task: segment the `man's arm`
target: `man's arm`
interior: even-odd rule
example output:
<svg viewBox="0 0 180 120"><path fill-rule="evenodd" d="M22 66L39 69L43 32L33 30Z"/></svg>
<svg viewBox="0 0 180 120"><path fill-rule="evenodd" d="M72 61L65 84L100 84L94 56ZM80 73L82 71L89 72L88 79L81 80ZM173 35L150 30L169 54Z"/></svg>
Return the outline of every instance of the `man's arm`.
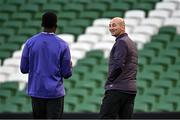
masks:
<svg viewBox="0 0 180 120"><path fill-rule="evenodd" d="M24 45L26 46L24 46L21 58L20 69L22 73L28 73L29 71L29 50L27 46L27 44Z"/></svg>
<svg viewBox="0 0 180 120"><path fill-rule="evenodd" d="M61 67L62 65L62 77L64 77L66 79L72 76L72 65L70 52L69 47L67 47L64 52L63 55L62 62Z"/></svg>

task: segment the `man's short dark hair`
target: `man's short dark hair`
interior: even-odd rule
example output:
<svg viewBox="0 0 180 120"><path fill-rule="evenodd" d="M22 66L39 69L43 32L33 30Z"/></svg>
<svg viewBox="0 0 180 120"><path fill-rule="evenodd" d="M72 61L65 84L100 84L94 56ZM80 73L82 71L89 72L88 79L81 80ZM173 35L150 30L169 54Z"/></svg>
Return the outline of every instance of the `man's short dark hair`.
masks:
<svg viewBox="0 0 180 120"><path fill-rule="evenodd" d="M50 28L57 27L57 17L55 13L51 12L47 12L43 14L42 18L42 22L41 26L46 28Z"/></svg>

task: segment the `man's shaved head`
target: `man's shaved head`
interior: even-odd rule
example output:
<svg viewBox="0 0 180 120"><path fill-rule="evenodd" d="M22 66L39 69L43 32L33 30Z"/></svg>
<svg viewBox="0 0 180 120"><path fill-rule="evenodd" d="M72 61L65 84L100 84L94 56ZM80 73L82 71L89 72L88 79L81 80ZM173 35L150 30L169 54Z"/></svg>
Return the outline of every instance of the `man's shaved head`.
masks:
<svg viewBox="0 0 180 120"><path fill-rule="evenodd" d="M125 26L125 24L124 19L119 17L116 17L111 20L112 21L113 21L117 23L121 26Z"/></svg>
<svg viewBox="0 0 180 120"><path fill-rule="evenodd" d="M125 24L124 19L119 17L114 17L116 18L111 19L109 26L109 29L112 35L113 36L117 37L118 36L124 33L125 33Z"/></svg>

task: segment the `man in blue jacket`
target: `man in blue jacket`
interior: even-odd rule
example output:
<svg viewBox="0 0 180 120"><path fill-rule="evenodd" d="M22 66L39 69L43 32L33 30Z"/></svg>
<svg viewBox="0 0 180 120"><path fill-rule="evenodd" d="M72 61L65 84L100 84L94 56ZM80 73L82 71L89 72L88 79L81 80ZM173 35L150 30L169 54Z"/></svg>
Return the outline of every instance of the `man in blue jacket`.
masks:
<svg viewBox="0 0 180 120"><path fill-rule="evenodd" d="M31 96L32 100L32 104L33 116L35 118L61 118L63 113L64 100L65 90L63 83L63 79L65 78L69 78L72 74L72 69L71 71L72 66L71 61L70 51L67 43L56 35L55 33L57 26L57 17L54 13L50 12L46 12L42 17L42 22L43 32L37 34L27 40L24 47L22 55L20 68L22 73L29 73L28 81L27 90L28 95Z"/></svg>
<svg viewBox="0 0 180 120"><path fill-rule="evenodd" d="M101 108L100 113L100 118L105 119L103 118L113 119L118 118L123 119L132 118L134 103L135 98L136 94L136 84L137 64L137 50L135 45L133 41L129 38L127 33L125 33L125 23L123 19L118 17L116 17L111 20L109 25L109 29L112 35L116 37L114 46L113 46L111 51L110 54L109 63L108 80L106 81L105 88L105 95L103 99Z"/></svg>

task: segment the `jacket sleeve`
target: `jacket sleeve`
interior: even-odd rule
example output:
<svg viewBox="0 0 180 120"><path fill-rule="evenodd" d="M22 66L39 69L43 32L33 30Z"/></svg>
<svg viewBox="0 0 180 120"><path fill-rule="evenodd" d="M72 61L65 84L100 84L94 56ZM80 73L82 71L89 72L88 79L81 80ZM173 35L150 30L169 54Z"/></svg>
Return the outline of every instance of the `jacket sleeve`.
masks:
<svg viewBox="0 0 180 120"><path fill-rule="evenodd" d="M29 49L27 44L24 45L26 46L24 46L21 58L20 67L21 72L24 73L28 73L29 71Z"/></svg>
<svg viewBox="0 0 180 120"><path fill-rule="evenodd" d="M125 61L127 54L127 48L126 44L123 40L119 40L118 42L117 40L117 44L114 50L113 56L112 58L113 60L111 61L114 61L110 64L112 64L111 66L111 70L108 77L108 80L113 81L122 73L123 69L122 69L125 65Z"/></svg>
<svg viewBox="0 0 180 120"><path fill-rule="evenodd" d="M61 67L62 65L62 74L63 78L67 79L68 78L72 76L72 72L71 57L69 47L67 46L63 53Z"/></svg>

